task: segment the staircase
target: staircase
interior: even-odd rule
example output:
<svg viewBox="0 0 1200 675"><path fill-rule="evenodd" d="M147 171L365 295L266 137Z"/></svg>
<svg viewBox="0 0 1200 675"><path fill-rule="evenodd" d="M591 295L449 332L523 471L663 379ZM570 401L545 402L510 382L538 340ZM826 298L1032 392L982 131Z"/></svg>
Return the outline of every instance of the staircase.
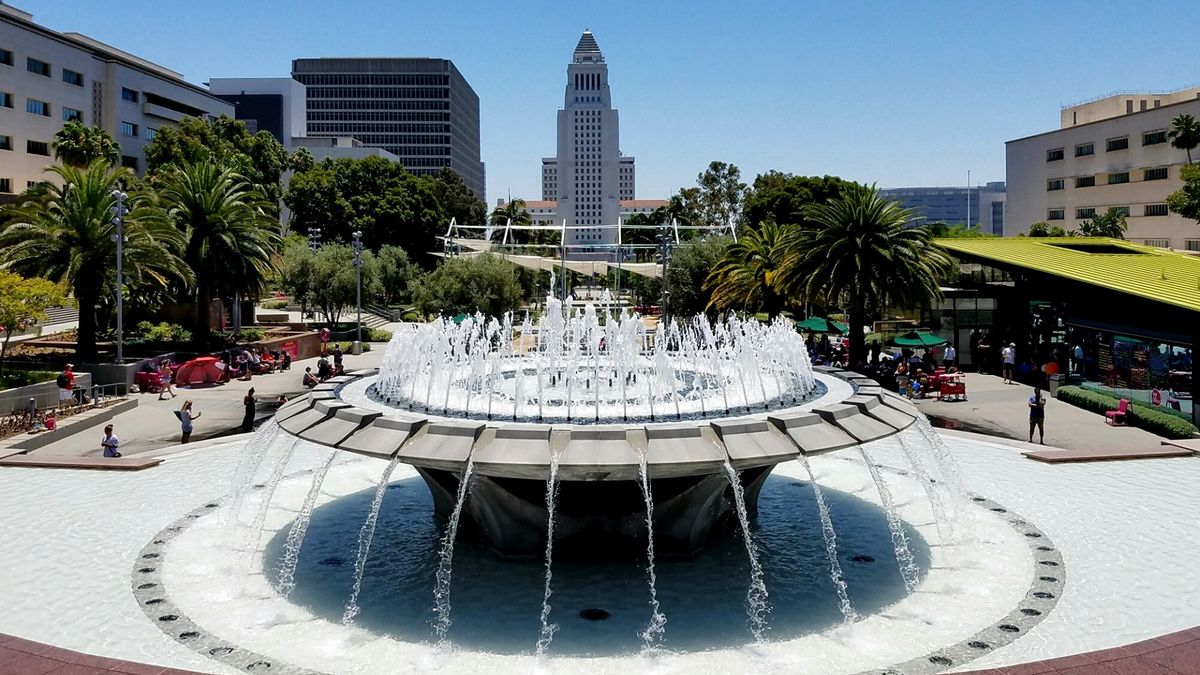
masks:
<svg viewBox="0 0 1200 675"><path fill-rule="evenodd" d="M47 326L78 322L78 309L74 307L57 307L46 310L47 317L40 324L44 326Z"/></svg>

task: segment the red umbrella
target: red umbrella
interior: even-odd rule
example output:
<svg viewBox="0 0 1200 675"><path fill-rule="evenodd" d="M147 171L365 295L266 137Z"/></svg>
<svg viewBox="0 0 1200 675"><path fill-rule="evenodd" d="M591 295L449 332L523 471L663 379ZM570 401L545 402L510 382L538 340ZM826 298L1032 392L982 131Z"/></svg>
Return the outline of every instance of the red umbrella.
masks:
<svg viewBox="0 0 1200 675"><path fill-rule="evenodd" d="M206 356L191 360L179 367L175 374L175 382L178 386L201 385L218 383L226 379L226 373L225 364L216 357Z"/></svg>

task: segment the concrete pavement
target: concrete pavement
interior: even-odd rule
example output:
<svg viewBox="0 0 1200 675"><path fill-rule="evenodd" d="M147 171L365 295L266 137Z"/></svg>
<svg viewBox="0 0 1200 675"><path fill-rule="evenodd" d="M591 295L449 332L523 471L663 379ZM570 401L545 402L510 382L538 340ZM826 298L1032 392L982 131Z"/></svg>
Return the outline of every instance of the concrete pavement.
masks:
<svg viewBox="0 0 1200 675"><path fill-rule="evenodd" d="M201 414L194 422L193 442L234 432L239 428L244 412L242 400L248 389L253 387L262 412L264 403L272 402L281 394L291 396L305 391L301 381L305 367L311 366L315 373L317 358L295 361L287 372L256 376L250 381L234 380L218 386L192 389L176 388L177 398L160 400L158 394L131 394L139 399L139 406L112 419L115 434L122 440L120 451L127 457L156 452L179 443L181 434L180 422L173 413L188 399L193 400L193 410ZM101 454L100 439L103 432L90 430L34 450L30 454L49 456L93 456ZM372 350L359 356L345 355L344 364L347 371L377 367L382 359L385 343L371 344ZM190 445L172 449L179 450L188 449Z"/></svg>

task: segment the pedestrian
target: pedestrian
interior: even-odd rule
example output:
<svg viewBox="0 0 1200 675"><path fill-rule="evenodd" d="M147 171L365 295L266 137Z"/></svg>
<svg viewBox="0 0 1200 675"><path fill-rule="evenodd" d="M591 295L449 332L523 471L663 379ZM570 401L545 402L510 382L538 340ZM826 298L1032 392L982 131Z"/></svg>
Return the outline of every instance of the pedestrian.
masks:
<svg viewBox="0 0 1200 675"><path fill-rule="evenodd" d="M1077 342L1074 347L1072 352L1073 360L1073 365L1072 372L1082 375L1083 373L1084 352L1082 346Z"/></svg>
<svg viewBox="0 0 1200 675"><path fill-rule="evenodd" d="M72 400L76 379L73 370L73 364L66 363L64 369L59 375L55 381L59 391L59 407L66 405Z"/></svg>
<svg viewBox="0 0 1200 675"><path fill-rule="evenodd" d="M313 375L311 367L306 367L305 372L303 376L302 383L304 387L309 388L316 386L319 382L316 376Z"/></svg>
<svg viewBox="0 0 1200 675"><path fill-rule="evenodd" d="M982 372L981 357L979 347L982 337L978 328L972 328L969 338L969 348L970 364L975 367L977 372Z"/></svg>
<svg viewBox="0 0 1200 675"><path fill-rule="evenodd" d="M289 371L292 361L292 356L288 350L284 349L281 354L282 362L281 371Z"/></svg>
<svg viewBox="0 0 1200 675"><path fill-rule="evenodd" d="M189 442L193 429L193 420L197 419L203 414L199 412L192 413L193 403L191 400L185 400L178 414L181 424L181 428L182 434L181 443L185 444Z"/></svg>
<svg viewBox="0 0 1200 675"><path fill-rule="evenodd" d="M160 388L159 400L163 400L163 395L168 393L172 399L177 395L173 389L172 382L173 376L172 371L168 364L167 359L164 358L160 363L158 373Z"/></svg>
<svg viewBox="0 0 1200 675"><path fill-rule="evenodd" d="M340 342L334 346L333 354L335 370L342 366L343 360L343 351L341 347Z"/></svg>
<svg viewBox="0 0 1200 675"><path fill-rule="evenodd" d="M1032 443L1034 430L1036 426L1039 434L1039 443L1044 445L1044 427L1045 407L1046 401L1042 394L1041 387L1035 387L1033 396L1030 397L1028 403L1029 411L1029 442Z"/></svg>
<svg viewBox="0 0 1200 675"><path fill-rule="evenodd" d="M949 343L946 347L943 354L942 363L943 366L948 369L956 365L957 353L956 349L953 343Z"/></svg>
<svg viewBox="0 0 1200 675"><path fill-rule="evenodd" d="M978 353L977 368L978 373L986 373L990 365L992 335L989 333L981 338L977 346Z"/></svg>
<svg viewBox="0 0 1200 675"><path fill-rule="evenodd" d="M120 442L113 432L114 428L112 424L107 424L104 429L104 437L101 444L103 449L103 456L109 458L118 458L122 455L118 450Z"/></svg>
<svg viewBox="0 0 1200 675"><path fill-rule="evenodd" d="M332 376L332 368L326 356L322 355L318 361L317 371L319 380L323 382Z"/></svg>
<svg viewBox="0 0 1200 675"><path fill-rule="evenodd" d="M1001 351L1002 364L1002 369L1003 383L1008 384L1013 384L1012 380L1016 354L1015 343L1011 343Z"/></svg>
<svg viewBox="0 0 1200 675"><path fill-rule="evenodd" d="M242 422L242 432L248 432L252 431L256 410L256 400L254 396L255 391L253 387L248 390L243 400L243 404L245 409L245 413Z"/></svg>

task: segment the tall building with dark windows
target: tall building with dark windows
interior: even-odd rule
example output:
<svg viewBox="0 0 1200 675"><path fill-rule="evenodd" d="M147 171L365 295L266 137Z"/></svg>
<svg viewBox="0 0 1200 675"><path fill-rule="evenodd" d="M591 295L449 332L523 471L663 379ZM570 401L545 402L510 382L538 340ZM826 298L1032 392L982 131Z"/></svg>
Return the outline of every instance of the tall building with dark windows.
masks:
<svg viewBox="0 0 1200 675"><path fill-rule="evenodd" d="M366 146L381 148L395 155L408 170L415 174L433 174L443 168L454 169L478 198L485 199L484 169L480 159L480 131L479 98L470 85L450 60L433 58L305 58L293 60L292 77L306 87L307 136L352 137Z"/></svg>

